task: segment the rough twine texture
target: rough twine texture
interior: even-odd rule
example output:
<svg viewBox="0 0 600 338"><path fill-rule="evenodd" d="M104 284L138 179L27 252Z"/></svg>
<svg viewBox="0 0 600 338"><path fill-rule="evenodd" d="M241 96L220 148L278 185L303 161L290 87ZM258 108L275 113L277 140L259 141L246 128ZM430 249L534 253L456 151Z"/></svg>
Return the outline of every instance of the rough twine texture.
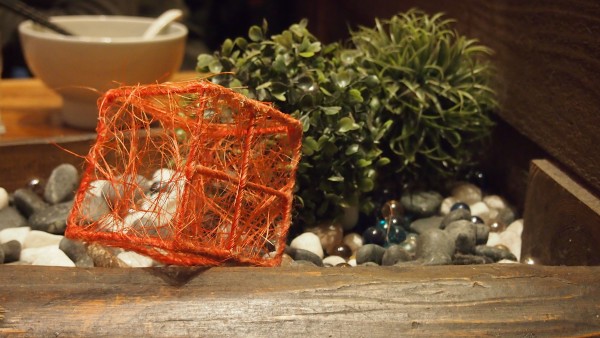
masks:
<svg viewBox="0 0 600 338"><path fill-rule="evenodd" d="M87 166L69 218L66 237L137 251L166 264L214 266L226 263L265 266L279 265L291 219L292 191L301 148L302 127L300 122L264 103L249 99L233 91L206 81L194 81L119 88L107 92L99 101L98 137L86 159ZM160 168L169 168L166 182L149 190L140 185L139 175L149 178ZM93 196L101 196L106 212L98 211Z"/></svg>

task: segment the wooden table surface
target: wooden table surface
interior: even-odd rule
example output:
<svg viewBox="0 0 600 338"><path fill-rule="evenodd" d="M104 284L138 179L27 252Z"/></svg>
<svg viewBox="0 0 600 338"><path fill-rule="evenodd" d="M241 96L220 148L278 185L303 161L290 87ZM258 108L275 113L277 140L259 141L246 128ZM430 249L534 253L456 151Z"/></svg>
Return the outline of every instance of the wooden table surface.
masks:
<svg viewBox="0 0 600 338"><path fill-rule="evenodd" d="M6 132L0 135L0 144L13 143L20 143L43 139L49 139L90 134L94 134L95 131L72 128L61 123L59 115L62 104L62 98L47 87L38 79L4 79L0 80L0 116L6 128ZM188 80L199 76L194 72L181 72L173 76L172 81Z"/></svg>

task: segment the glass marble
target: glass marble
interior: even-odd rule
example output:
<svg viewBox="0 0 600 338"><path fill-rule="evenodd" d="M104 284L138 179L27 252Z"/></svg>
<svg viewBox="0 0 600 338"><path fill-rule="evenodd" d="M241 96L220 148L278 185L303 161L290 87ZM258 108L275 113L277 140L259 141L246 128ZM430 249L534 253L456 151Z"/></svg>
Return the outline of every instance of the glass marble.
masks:
<svg viewBox="0 0 600 338"><path fill-rule="evenodd" d="M481 217L477 216L471 216L470 219L472 223L477 224L477 223L481 224L485 224L485 223Z"/></svg>
<svg viewBox="0 0 600 338"><path fill-rule="evenodd" d="M470 211L470 208L468 204L461 202L456 202L450 209L450 211L453 211L457 209L465 209Z"/></svg>
<svg viewBox="0 0 600 338"><path fill-rule="evenodd" d="M387 235L387 243L390 244L397 244L401 243L405 240L407 236L405 231L402 226L396 225L392 225L389 229Z"/></svg>
<svg viewBox="0 0 600 338"><path fill-rule="evenodd" d="M382 246L385 244L386 240L386 234L382 229L373 226L368 228L364 231L363 236L364 244L374 244Z"/></svg>
<svg viewBox="0 0 600 338"><path fill-rule="evenodd" d="M404 213L404 209L402 205L398 201L394 200L389 200L389 201L385 203L381 210L381 212L382 216L386 219L390 217L399 217L403 215Z"/></svg>

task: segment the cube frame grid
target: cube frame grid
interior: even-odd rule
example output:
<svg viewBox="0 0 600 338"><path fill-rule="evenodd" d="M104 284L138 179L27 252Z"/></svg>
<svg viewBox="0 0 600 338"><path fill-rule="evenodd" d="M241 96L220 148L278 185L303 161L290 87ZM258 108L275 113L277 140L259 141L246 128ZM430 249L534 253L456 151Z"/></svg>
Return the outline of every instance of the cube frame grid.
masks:
<svg viewBox="0 0 600 338"><path fill-rule="evenodd" d="M290 223L295 175L301 155L302 139L302 124L292 117L279 111L269 104L250 99L237 92L204 80L123 87L108 91L98 100L99 116L96 141L86 158L86 168L67 224L66 237L136 251L165 264L213 266L228 264L235 265L273 266L280 264ZM150 189L141 182L153 172L161 178L150 180L161 189ZM165 177L159 176L166 172L171 173Z"/></svg>

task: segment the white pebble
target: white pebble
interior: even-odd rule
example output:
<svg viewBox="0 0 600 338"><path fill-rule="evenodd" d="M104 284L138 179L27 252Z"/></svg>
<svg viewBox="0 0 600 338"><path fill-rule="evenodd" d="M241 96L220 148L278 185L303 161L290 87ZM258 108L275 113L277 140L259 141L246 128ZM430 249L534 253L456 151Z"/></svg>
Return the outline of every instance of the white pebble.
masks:
<svg viewBox="0 0 600 338"><path fill-rule="evenodd" d="M506 201L500 196L498 195L488 195L483 198L483 202L490 208L501 210L507 207Z"/></svg>
<svg viewBox="0 0 600 338"><path fill-rule="evenodd" d="M27 234L23 244L23 249L30 248L37 248L41 247L54 246L58 247L59 243L65 236L52 234L42 231L35 230L31 230Z"/></svg>
<svg viewBox="0 0 600 338"><path fill-rule="evenodd" d="M150 258L133 251L125 251L118 254L117 257L130 267L151 267L153 264L153 260Z"/></svg>
<svg viewBox="0 0 600 338"><path fill-rule="evenodd" d="M155 171L152 176L152 181L155 182L167 182L171 180L175 175L176 171L166 168L162 168Z"/></svg>
<svg viewBox="0 0 600 338"><path fill-rule="evenodd" d="M8 242L12 240L16 240L20 242L21 246L23 246L26 238L31 229L30 227L17 227L15 228L8 228L0 231L0 244Z"/></svg>
<svg viewBox="0 0 600 338"><path fill-rule="evenodd" d="M34 249L38 249L36 253L35 257L31 262L32 265L47 266L75 267L75 263L61 250L58 247L50 246L49 247L33 248ZM23 255L23 251L32 250L32 248L28 249L24 249L21 253L21 258ZM20 259L23 260L23 258Z"/></svg>
<svg viewBox="0 0 600 338"><path fill-rule="evenodd" d="M351 266L354 267L358 266L357 265L356 259L352 258L354 259L350 259L346 262Z"/></svg>
<svg viewBox="0 0 600 338"><path fill-rule="evenodd" d="M496 263L507 264L515 264L519 263L519 262L507 259L503 259L499 261Z"/></svg>
<svg viewBox="0 0 600 338"><path fill-rule="evenodd" d="M332 256L325 257L323 260L323 264L329 264L333 266L335 266L342 263L346 263L346 260L343 258L339 256L335 255L330 255Z"/></svg>
<svg viewBox="0 0 600 338"><path fill-rule="evenodd" d="M0 210L8 206L9 202L9 197L7 191L2 187L0 187Z"/></svg>
<svg viewBox="0 0 600 338"><path fill-rule="evenodd" d="M442 202L440 207L440 211L441 215L446 215L449 213L451 208L454 204L458 202L455 197L450 196L448 197L446 197Z"/></svg>
<svg viewBox="0 0 600 338"><path fill-rule="evenodd" d="M324 254L322 246L319 237L315 234L311 232L306 232L293 239L289 247L297 249L303 249L311 252L317 255L321 258L323 258Z"/></svg>
<svg viewBox="0 0 600 338"><path fill-rule="evenodd" d="M469 205L471 212L472 215L481 217L482 218L488 218L490 210L488 206L484 202L480 201Z"/></svg>
<svg viewBox="0 0 600 338"><path fill-rule="evenodd" d="M482 200L482 193L480 188L473 184L469 183L462 183L455 186L452 191L451 195L459 201L463 202L467 204L473 204Z"/></svg>

